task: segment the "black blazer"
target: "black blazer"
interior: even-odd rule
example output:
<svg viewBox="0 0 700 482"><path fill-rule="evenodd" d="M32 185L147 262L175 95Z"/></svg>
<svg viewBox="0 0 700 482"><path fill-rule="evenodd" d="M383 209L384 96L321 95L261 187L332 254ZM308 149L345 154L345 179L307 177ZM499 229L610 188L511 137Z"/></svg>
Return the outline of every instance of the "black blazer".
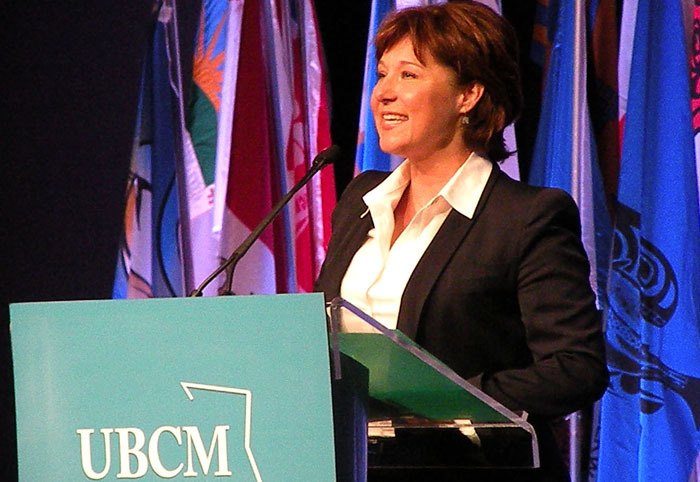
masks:
<svg viewBox="0 0 700 482"><path fill-rule="evenodd" d="M589 284L589 264L580 239L580 223L577 207L571 198L561 190L532 187L509 178L495 165L472 219L452 210L417 265L403 293L398 318L398 328L465 378L510 409L517 411L523 410L541 419L566 414L587 406L602 395L608 381L601 322ZM327 300L339 295L341 281L354 254L364 242L373 225L370 215L360 216L368 209L361 197L386 178L388 173L366 172L353 179L346 189L333 214L333 231L326 259L316 284L316 290L325 292Z"/></svg>

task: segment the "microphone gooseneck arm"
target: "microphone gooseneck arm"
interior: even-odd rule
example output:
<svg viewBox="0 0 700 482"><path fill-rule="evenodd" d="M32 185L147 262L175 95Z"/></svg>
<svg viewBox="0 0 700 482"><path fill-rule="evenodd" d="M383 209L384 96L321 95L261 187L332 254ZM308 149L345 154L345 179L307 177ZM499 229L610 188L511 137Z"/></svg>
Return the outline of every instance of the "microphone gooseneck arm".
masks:
<svg viewBox="0 0 700 482"><path fill-rule="evenodd" d="M215 270L194 290L190 293L189 297L197 297L202 295L204 289L218 276L224 271L226 271L226 277L223 285L219 291L219 295L231 295L233 276L236 266L240 260L247 252L262 233L297 192L308 183L311 178L325 166L334 162L340 156L340 149L337 145L333 145L317 155L310 168L305 174L302 179L293 186L275 205L270 212L258 225L242 243L235 249L226 261Z"/></svg>

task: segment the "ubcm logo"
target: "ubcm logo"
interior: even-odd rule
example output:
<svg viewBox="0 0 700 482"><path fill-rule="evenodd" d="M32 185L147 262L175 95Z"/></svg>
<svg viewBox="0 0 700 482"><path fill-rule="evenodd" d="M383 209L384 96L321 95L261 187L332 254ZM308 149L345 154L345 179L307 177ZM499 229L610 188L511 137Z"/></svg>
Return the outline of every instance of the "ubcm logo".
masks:
<svg viewBox="0 0 700 482"><path fill-rule="evenodd" d="M216 452L218 463L213 475L219 477L229 477L233 475L229 467L227 436L230 425L219 425L214 427L208 451L197 426L162 426L155 429L146 442L146 435L143 430L134 427L118 428L103 428L98 431L102 434L105 453L104 466L99 471L94 468L92 457L91 439L95 429L80 429L76 430L80 440L80 456L83 473L91 480L102 480L109 474L112 468L111 452L112 434L115 433L119 449L119 470L115 476L119 479L135 479L143 477L150 467L155 474L163 478L172 478L181 474L184 477L198 477L197 466L201 467L202 475L208 475ZM244 448L253 473L257 482L262 481L250 444L252 409L252 395L251 390L186 382L180 384L189 400L194 401L193 391L200 390L245 396ZM173 439L178 446L187 445L187 459L173 467L165 467L160 456L160 440L166 437ZM132 459L137 463L132 471ZM199 465L194 464L194 458L198 459Z"/></svg>

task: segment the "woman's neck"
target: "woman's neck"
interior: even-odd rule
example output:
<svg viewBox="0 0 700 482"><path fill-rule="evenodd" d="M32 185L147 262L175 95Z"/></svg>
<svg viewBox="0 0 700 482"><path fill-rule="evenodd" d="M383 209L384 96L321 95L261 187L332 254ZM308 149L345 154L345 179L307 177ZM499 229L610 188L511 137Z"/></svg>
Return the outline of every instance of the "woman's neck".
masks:
<svg viewBox="0 0 700 482"><path fill-rule="evenodd" d="M470 156L472 151L465 150L460 152L437 159L430 159L415 161L411 159L409 164L410 180L410 184L404 193L407 202L414 207L416 212L438 193L449 180Z"/></svg>

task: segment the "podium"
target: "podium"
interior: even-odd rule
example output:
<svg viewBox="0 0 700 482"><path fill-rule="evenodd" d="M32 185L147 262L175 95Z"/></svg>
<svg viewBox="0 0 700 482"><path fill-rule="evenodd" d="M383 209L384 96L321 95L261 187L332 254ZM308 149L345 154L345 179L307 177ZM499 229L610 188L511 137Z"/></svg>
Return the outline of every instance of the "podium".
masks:
<svg viewBox="0 0 700 482"><path fill-rule="evenodd" d="M306 481L363 480L366 475L365 464L372 466L377 445L387 448L402 437L402 431L455 429L459 434L480 429L514 430L527 436L530 455L524 457L525 465L538 466L536 437L527 422L482 394L401 334L386 329L342 299L332 302L330 320L322 294L28 303L11 305L11 335L15 381L19 481L159 480ZM378 333L339 334L337 317L343 310L358 311ZM373 358L377 348L386 356Z"/></svg>
<svg viewBox="0 0 700 482"><path fill-rule="evenodd" d="M530 470L540 466L537 434L525 417L514 413L473 386L398 330L390 330L345 300L336 297L329 305L330 317L329 335L334 356L340 353L353 359L369 370L367 423L368 429L368 444L367 465L371 480L523 480L538 476ZM346 333L341 330L342 321L346 316L355 319L354 328L361 332ZM332 366L341 366L337 361Z"/></svg>

